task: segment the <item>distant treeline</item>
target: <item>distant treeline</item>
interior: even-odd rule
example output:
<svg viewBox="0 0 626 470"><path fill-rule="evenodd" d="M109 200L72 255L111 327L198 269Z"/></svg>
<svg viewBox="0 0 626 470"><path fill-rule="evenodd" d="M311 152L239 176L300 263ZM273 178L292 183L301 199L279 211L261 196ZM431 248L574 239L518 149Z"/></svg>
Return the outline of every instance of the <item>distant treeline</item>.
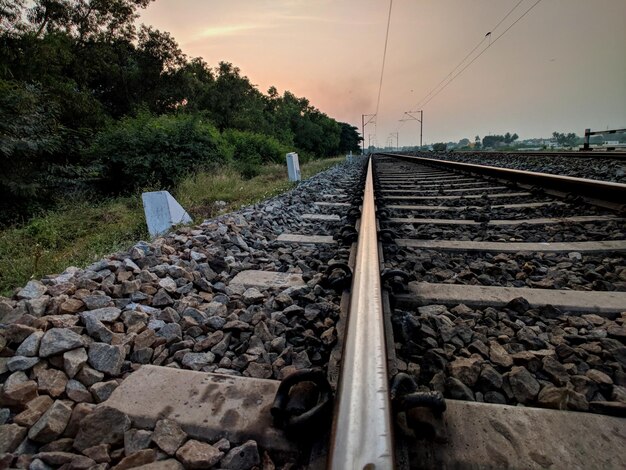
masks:
<svg viewBox="0 0 626 470"><path fill-rule="evenodd" d="M213 69L200 58L187 58L170 34L145 26L136 27L137 9L146 7L152 0L0 0L0 223L12 222L18 214L31 214L38 209L52 206L59 199L83 194L108 195L131 192L146 187L167 187L191 172L226 163L232 164L251 177L261 163L282 161L285 151L296 150L305 158L329 156L359 148L359 136L356 127L332 119L312 106L306 98L299 98L287 91L281 96L274 87L262 94L233 64L222 62Z"/></svg>

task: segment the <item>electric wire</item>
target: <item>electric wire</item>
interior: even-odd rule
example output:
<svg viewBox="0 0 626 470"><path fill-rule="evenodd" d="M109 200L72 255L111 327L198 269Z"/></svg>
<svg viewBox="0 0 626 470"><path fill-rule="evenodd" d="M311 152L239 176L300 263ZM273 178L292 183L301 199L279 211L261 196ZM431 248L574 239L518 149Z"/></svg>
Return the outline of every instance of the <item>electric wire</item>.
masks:
<svg viewBox="0 0 626 470"><path fill-rule="evenodd" d="M519 0L499 22L492 28L488 34L484 36L468 54L457 64L455 68L450 71L434 88L415 105L412 109L416 109L420 107L447 79L454 74L477 49L486 41L488 36L496 30L517 8L524 0Z"/></svg>
<svg viewBox="0 0 626 470"><path fill-rule="evenodd" d="M387 25L385 39L381 71L377 101L375 115L378 115L380 103L382 88L384 73L386 58L388 42L391 16L392 12L393 0L390 0L389 7ZM376 134L376 124L377 118L374 124Z"/></svg>
<svg viewBox="0 0 626 470"><path fill-rule="evenodd" d="M433 99L460 75L470 66L483 54L492 46L504 35L516 24L530 12L535 6L539 4L542 0L538 0L529 8L515 21L510 25L498 36L486 47L464 67L455 75L438 91L425 102L422 105L422 107L426 106Z"/></svg>

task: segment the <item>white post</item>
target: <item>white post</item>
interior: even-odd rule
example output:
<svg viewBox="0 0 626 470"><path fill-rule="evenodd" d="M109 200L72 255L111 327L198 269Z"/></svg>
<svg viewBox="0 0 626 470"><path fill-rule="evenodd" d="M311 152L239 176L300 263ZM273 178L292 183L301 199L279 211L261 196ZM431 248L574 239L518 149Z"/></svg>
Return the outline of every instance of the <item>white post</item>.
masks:
<svg viewBox="0 0 626 470"><path fill-rule="evenodd" d="M286 158L288 171L289 181L301 181L301 174L299 165L298 154L294 152L286 154Z"/></svg>
<svg viewBox="0 0 626 470"><path fill-rule="evenodd" d="M147 225L150 235L154 237L167 233L173 226L192 222L191 218L181 205L175 200L168 191L159 191L155 192L147 192L142 194L142 198Z"/></svg>

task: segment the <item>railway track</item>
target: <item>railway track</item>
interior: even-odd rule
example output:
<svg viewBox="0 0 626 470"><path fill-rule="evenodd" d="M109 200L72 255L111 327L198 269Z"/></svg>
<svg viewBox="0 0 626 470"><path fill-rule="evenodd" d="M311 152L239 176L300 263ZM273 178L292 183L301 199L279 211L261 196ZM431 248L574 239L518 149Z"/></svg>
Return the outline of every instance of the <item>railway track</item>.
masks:
<svg viewBox="0 0 626 470"><path fill-rule="evenodd" d="M3 342L1 350L2 460L8 466L49 465L76 468L182 468L377 468L621 468L624 462L619 447L625 440L626 366L626 232L621 206L624 185L604 185L598 201L598 183L589 183L573 198L569 183L491 169L487 180L474 168L452 168L448 163L378 155L305 183L289 194L117 254L86 268L30 283L11 299L2 299Z"/></svg>

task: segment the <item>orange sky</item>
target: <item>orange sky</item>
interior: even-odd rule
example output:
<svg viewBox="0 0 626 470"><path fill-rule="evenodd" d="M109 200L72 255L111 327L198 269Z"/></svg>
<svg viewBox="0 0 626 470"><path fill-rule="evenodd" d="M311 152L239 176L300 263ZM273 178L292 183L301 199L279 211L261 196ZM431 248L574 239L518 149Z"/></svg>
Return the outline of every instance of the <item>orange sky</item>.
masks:
<svg viewBox="0 0 626 470"><path fill-rule="evenodd" d="M626 127L626 0L543 0L486 51L481 57L424 107L424 142L456 140L492 133L516 132L523 138L551 135L554 130L582 134L586 126L595 129ZM232 62L264 92L272 85L308 98L312 104L336 119L360 126L361 114L375 113L389 0L157 0L143 12L140 21L171 33L188 56L201 56L212 66L222 60ZM366 127L365 136L384 146L392 132L398 131L400 145L412 145L419 141L418 122L398 123L404 111L412 110L520 0L394 0L386 64L377 124ZM524 0L492 34L493 40L537 0ZM485 40L477 52L489 44Z"/></svg>

